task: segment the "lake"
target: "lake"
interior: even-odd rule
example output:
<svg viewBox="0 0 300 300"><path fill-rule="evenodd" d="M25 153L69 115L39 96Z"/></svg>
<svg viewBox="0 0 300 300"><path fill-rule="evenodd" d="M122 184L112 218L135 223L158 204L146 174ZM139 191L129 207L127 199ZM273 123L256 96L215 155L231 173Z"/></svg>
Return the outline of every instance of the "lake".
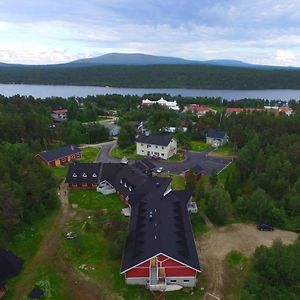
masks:
<svg viewBox="0 0 300 300"><path fill-rule="evenodd" d="M236 100L246 98L255 98L273 100L288 100L293 99L300 100L300 90L284 90L280 89L276 90L217 90L195 89L184 89L162 88L125 88L103 87L88 86L46 85L9 84L0 84L0 94L7 96L12 96L17 94L25 96L32 96L36 98L43 98L55 96L66 98L74 96L79 97L85 97L89 95L119 94L124 95L136 95L141 96L150 93L165 93L173 96L182 95L180 96L203 97L221 97L230 100Z"/></svg>

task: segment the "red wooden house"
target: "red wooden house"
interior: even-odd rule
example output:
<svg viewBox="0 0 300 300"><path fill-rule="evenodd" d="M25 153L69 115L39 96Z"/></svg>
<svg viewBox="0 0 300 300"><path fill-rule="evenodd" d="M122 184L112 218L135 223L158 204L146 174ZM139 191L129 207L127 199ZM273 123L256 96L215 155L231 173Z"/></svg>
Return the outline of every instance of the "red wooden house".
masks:
<svg viewBox="0 0 300 300"><path fill-rule="evenodd" d="M35 156L37 159L45 163L46 165L55 167L56 166L63 165L73 160L78 159L82 157L82 151L77 147L73 145L68 145L70 146L67 146L51 150L41 152Z"/></svg>
<svg viewBox="0 0 300 300"><path fill-rule="evenodd" d="M171 191L167 193L162 192L165 188L162 183L161 187L153 190L144 197L133 201L129 200L131 207L131 214L129 228L129 232L126 244L121 269L121 273L125 275L126 284L143 285L154 291L167 291L169 285L177 285L185 287L191 287L195 286L197 281L196 277L198 272L201 272L188 212L187 208L187 204L191 197L192 191Z"/></svg>
<svg viewBox="0 0 300 300"><path fill-rule="evenodd" d="M198 164L192 167L193 172L195 175L195 180L198 182L201 178L202 175L204 171L202 167L201 168ZM189 175L189 171L191 170L188 169L184 171L183 174L185 178Z"/></svg>

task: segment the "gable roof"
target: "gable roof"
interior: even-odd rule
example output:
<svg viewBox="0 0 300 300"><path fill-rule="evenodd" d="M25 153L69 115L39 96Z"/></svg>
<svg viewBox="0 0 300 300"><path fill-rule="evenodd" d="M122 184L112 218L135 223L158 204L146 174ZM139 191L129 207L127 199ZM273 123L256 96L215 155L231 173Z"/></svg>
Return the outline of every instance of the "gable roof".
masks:
<svg viewBox="0 0 300 300"><path fill-rule="evenodd" d="M73 145L69 145L67 146L51 150L40 152L41 153L37 154L47 161L50 162L63 157L75 154L81 152L81 151L77 146Z"/></svg>
<svg viewBox="0 0 300 300"><path fill-rule="evenodd" d="M56 109L58 110L53 110L52 113L57 114L61 114L66 113L69 111L66 109Z"/></svg>
<svg viewBox="0 0 300 300"><path fill-rule="evenodd" d="M158 188L153 190L143 198L136 199L131 205L131 214L129 228L129 232L126 243L121 269L121 274L141 263L160 253L162 253L198 271L201 271L193 235L189 216L187 208L187 204L193 192L188 190L180 191L171 191L164 196L164 191Z"/></svg>
<svg viewBox="0 0 300 300"><path fill-rule="evenodd" d="M172 137L165 135L140 135L136 140L136 142L141 143L151 144L156 145L164 146L168 146L172 139Z"/></svg>
<svg viewBox="0 0 300 300"><path fill-rule="evenodd" d="M188 110L194 112L192 111L197 112L208 112L209 110L210 109L206 106L202 105L191 104L190 106L189 104Z"/></svg>
<svg viewBox="0 0 300 300"><path fill-rule="evenodd" d="M72 184L97 184L99 175L100 163L75 163L71 164L66 178L66 182Z"/></svg>
<svg viewBox="0 0 300 300"><path fill-rule="evenodd" d="M11 252L0 248L0 282L4 282L12 277L16 276L20 273L22 269L23 261L22 259L16 256Z"/></svg>
<svg viewBox="0 0 300 300"><path fill-rule="evenodd" d="M222 139L225 138L225 137L227 133L224 131L218 131L211 129L210 128L207 132L206 137L214 138L218 139Z"/></svg>

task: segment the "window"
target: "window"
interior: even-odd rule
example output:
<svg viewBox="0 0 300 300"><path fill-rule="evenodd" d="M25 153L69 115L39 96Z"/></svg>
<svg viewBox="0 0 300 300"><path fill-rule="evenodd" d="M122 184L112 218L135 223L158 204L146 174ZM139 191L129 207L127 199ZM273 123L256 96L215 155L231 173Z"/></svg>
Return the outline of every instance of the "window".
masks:
<svg viewBox="0 0 300 300"><path fill-rule="evenodd" d="M172 283L176 283L178 281L173 279L169 281Z"/></svg>
<svg viewBox="0 0 300 300"><path fill-rule="evenodd" d="M75 173L73 173L72 177L76 178L77 176L77 174Z"/></svg>
<svg viewBox="0 0 300 300"><path fill-rule="evenodd" d="M161 153L161 156L164 156L164 153Z"/></svg>
<svg viewBox="0 0 300 300"><path fill-rule="evenodd" d="M159 146L156 146L156 150L158 147Z"/></svg>
<svg viewBox="0 0 300 300"><path fill-rule="evenodd" d="M93 175L94 178L98 176L97 175L95 172Z"/></svg>
<svg viewBox="0 0 300 300"><path fill-rule="evenodd" d="M82 177L87 177L87 174L85 173L83 173Z"/></svg>
<svg viewBox="0 0 300 300"><path fill-rule="evenodd" d="M147 148L151 148L151 145L149 144L147 144Z"/></svg>
<svg viewBox="0 0 300 300"><path fill-rule="evenodd" d="M162 149L164 149L164 146L162 146Z"/></svg>
<svg viewBox="0 0 300 300"><path fill-rule="evenodd" d="M190 282L190 280L186 279L184 279L183 282Z"/></svg>

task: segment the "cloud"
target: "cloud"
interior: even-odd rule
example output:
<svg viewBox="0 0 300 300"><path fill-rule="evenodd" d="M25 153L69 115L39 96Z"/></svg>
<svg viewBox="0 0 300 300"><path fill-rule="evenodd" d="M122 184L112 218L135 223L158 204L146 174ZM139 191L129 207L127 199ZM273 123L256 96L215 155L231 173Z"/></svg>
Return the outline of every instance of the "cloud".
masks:
<svg viewBox="0 0 300 300"><path fill-rule="evenodd" d="M294 62L296 57L295 56L293 52L289 50L283 50L281 49L276 51L276 62L277 60L278 64L283 65L289 64Z"/></svg>
<svg viewBox="0 0 300 300"><path fill-rule="evenodd" d="M55 2L48 0L39 1L33 0L0 0L0 61L11 62L36 63L52 63L68 61L74 58L99 55L109 52L142 52L152 54L176 56L195 59L220 59L224 58L237 59L255 63L262 62L266 64L291 64L300 66L300 59L297 54L300 48L300 0L252 0L220 0L216 1L206 0L109 0L62 0Z"/></svg>

